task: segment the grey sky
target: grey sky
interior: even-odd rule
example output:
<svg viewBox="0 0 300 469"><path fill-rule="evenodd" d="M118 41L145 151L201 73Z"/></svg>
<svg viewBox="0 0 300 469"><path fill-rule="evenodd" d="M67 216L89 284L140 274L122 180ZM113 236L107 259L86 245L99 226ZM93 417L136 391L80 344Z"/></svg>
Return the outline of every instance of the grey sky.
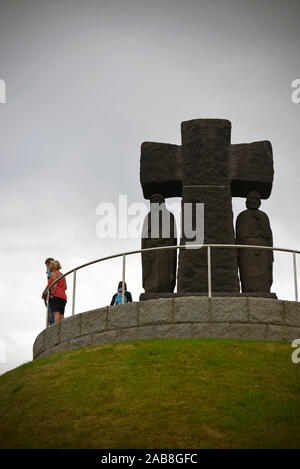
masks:
<svg viewBox="0 0 300 469"><path fill-rule="evenodd" d="M269 139L273 144L275 177L272 196L260 207L269 214L274 236L274 245L299 249L300 226L297 217L299 198L299 138L300 106L291 102L291 80L300 77L299 49L300 45L299 19L300 5L298 1L235 1L231 0L189 1L150 1L2 0L0 4L0 77L6 81L8 102L0 106L1 143L0 148L1 260L0 283L1 300L0 337L6 348L6 363L0 365L0 372L32 359L32 344L37 334L44 328L45 314L40 295L45 283L44 259L50 255L60 260L64 271L89 260L117 252L138 248L139 240L99 240L96 235L96 207L101 202L117 202L119 194L127 194L130 202L143 201L139 180L140 145L144 140L180 144L180 122L188 119L213 117L230 119L232 123L232 143L240 143ZM115 261L79 274L78 311L108 304L120 277L120 263ZM274 289L282 298L293 299L291 261L278 255L274 275ZM128 264L128 286L136 300L141 290L139 258ZM244 207L244 200L234 200L235 217ZM66 314L71 310L69 301Z"/></svg>

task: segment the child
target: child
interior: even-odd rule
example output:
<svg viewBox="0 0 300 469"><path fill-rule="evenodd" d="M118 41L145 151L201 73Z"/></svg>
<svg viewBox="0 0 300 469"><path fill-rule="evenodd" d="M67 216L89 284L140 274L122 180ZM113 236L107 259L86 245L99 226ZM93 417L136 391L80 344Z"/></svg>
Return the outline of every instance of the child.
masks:
<svg viewBox="0 0 300 469"><path fill-rule="evenodd" d="M118 285L118 289L117 293L113 295L111 302L111 306L112 305L122 304L123 302L122 281L120 281ZM127 286L125 282L124 284L125 288L124 295L124 303L132 302L132 298L131 293L127 291Z"/></svg>

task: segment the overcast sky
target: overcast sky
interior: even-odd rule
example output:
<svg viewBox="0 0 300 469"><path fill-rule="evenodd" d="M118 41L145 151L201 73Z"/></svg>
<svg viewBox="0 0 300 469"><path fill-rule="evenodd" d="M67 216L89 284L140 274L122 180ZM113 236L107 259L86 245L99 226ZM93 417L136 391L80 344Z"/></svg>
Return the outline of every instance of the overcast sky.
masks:
<svg viewBox="0 0 300 469"><path fill-rule="evenodd" d="M46 282L44 259L49 256L60 260L64 272L89 260L140 247L139 239L99 239L96 232L98 203L106 202L117 203L119 194L127 194L129 203L143 201L139 178L140 145L144 140L180 144L180 122L196 118L226 118L232 122L232 143L243 143L269 139L273 144L275 177L272 196L260 206L270 217L275 246L300 249L299 199L299 139L300 105L291 102L291 82L300 76L300 30L299 26L300 4L298 0L256 0L249 2L245 0L118 0L0 0L0 79L6 80L7 104L0 104L1 212L0 257L1 261L0 280L1 309L0 322L0 373L32 359L32 346L36 336L45 326L45 309L40 297ZM108 304L121 276L121 262L117 260L79 273L76 313ZM282 299L293 299L292 258L275 254L273 291ZM127 283L135 301L143 290L141 284L140 258L129 259ZM234 199L233 204L235 218L244 207L245 199ZM66 316L71 314L72 279L70 278Z"/></svg>

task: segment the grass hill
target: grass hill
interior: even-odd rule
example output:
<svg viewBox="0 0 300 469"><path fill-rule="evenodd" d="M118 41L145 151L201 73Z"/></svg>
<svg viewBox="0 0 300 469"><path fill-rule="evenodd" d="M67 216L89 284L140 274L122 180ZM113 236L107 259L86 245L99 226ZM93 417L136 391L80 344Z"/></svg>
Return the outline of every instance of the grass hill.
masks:
<svg viewBox="0 0 300 469"><path fill-rule="evenodd" d="M300 365L293 364L291 360L292 347L289 343L262 342L212 339L157 339L81 349L58 354L36 360L0 376L0 448L165 448L300 448Z"/></svg>

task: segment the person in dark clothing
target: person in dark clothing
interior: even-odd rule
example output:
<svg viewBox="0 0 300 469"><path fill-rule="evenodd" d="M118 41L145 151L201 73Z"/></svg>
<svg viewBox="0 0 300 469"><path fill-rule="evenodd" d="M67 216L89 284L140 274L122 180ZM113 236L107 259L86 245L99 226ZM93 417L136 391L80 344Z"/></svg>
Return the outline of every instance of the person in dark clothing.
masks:
<svg viewBox="0 0 300 469"><path fill-rule="evenodd" d="M122 281L120 281L118 285L118 290L116 294L114 294L111 301L111 305L123 304L123 300ZM128 291L127 290L127 286L125 282L124 284L125 288L124 293L124 303L132 302L132 296L130 292Z"/></svg>

